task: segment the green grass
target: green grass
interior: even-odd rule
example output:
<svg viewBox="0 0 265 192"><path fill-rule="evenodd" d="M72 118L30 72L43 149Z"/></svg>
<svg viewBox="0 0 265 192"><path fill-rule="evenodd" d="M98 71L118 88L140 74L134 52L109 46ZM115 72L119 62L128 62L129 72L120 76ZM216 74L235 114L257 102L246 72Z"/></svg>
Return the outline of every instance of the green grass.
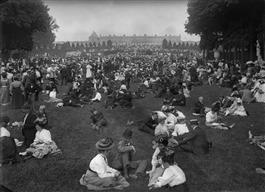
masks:
<svg viewBox="0 0 265 192"><path fill-rule="evenodd" d="M254 135L265 134L265 105L258 103L245 105L250 114L250 117L229 117L224 120L229 123L236 122L236 126L231 131L215 130L205 128L209 138L213 143L213 148L209 155L201 156L197 156L181 153L177 155L178 164L183 169L186 175L189 191L195 192L199 191L203 192L222 191L261 191L265 191L265 176L256 174L254 169L261 166L265 167L265 152L255 146L251 145L247 142L248 130L252 130ZM59 157L48 157L41 160L33 159L13 165L4 165L0 170L0 174L1 184L3 184L15 192L80 192L87 191L85 187L79 184L79 180L82 174L84 174L88 166L90 160L95 154L95 149L94 144L100 137L97 133L90 128L90 120L89 118L91 106L86 106L83 108L76 108L66 107L57 109L53 104L47 104L49 122L52 127L51 133L54 140L63 152L63 155ZM150 94L146 98L139 100L134 100L135 109L125 109L117 108L113 110L105 110L100 103L92 105L103 112L109 123L105 131L105 135L111 136L117 142L126 126L127 119L136 121L146 119L151 111L160 109L162 103L161 99L153 98ZM204 87L195 87L191 94L192 98L188 99L187 106L179 108L189 119L191 118L192 106L196 98L201 95L205 97L205 104L209 106L219 96L228 94L229 90L223 88L203 86ZM151 145L152 138L150 135L140 132L135 127L134 140L136 144L136 157L143 159L150 159L153 152ZM124 190L129 192L140 191L148 191L147 185L148 179L147 177L141 180L129 181L131 185L128 189ZM23 114L20 110L9 110L3 112L10 115L12 121L22 120ZM21 140L23 139L20 130L11 130L12 135ZM156 191L170 191L167 189L160 189ZM180 187L177 191L183 191ZM203 118L200 123L203 124Z"/></svg>

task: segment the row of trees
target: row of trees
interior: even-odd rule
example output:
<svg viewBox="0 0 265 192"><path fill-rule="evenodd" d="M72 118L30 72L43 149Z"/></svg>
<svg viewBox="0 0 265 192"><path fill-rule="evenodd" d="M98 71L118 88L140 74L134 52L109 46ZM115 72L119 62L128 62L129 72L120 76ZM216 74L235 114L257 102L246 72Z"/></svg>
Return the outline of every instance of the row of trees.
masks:
<svg viewBox="0 0 265 192"><path fill-rule="evenodd" d="M61 50L70 51L77 50L81 50L89 48L112 48L112 41L110 40L106 41L108 42L103 41L102 43L90 42L79 42L75 43L65 42L61 44L58 43L56 44L45 45L41 44L40 45L38 44L35 45L34 50L47 50L51 49L56 50Z"/></svg>
<svg viewBox="0 0 265 192"><path fill-rule="evenodd" d="M11 52L15 50L26 51L31 51L35 45L43 45L47 46L52 44L55 40L55 36L54 31L58 29L58 26L53 18L48 13L49 9L43 2L42 0L8 0L0 5L0 20L2 27L2 32L1 30L2 37L1 48L2 56L5 58L9 57Z"/></svg>
<svg viewBox="0 0 265 192"><path fill-rule="evenodd" d="M265 32L264 21L262 22L265 12L265 0L189 0L187 11L189 15L187 24L185 26L187 33L200 35L201 39L200 44L201 49L208 51L222 47L221 51L226 50L238 49L243 50L247 49L249 54L249 59L255 59L255 52L256 40L259 40L262 45L261 47L264 47L264 37L259 39Z"/></svg>
<svg viewBox="0 0 265 192"><path fill-rule="evenodd" d="M168 41L165 39L163 39L162 44L162 48L165 49L197 49L199 48L197 43L193 43L183 42L175 43L177 42L172 43L170 40Z"/></svg>

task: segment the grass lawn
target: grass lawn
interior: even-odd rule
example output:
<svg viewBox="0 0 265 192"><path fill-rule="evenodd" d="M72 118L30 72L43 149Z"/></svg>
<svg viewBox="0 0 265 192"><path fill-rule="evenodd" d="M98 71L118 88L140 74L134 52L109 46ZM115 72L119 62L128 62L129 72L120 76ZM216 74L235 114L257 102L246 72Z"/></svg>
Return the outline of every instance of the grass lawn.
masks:
<svg viewBox="0 0 265 192"><path fill-rule="evenodd" d="M259 175L255 173L255 167L265 167L265 152L259 148L248 143L248 129L255 135L265 134L265 105L258 103L245 105L250 115L247 117L227 117L224 122L236 122L236 126L231 131L216 130L205 128L209 138L213 143L213 147L209 155L201 156L197 156L181 153L177 155L178 164L185 172L189 191L195 192L230 191L244 191L248 192L253 191L265 191L265 175ZM70 107L56 108L54 104L46 104L47 108L49 123L52 127L51 131L53 139L63 152L63 155L55 157L47 157L41 160L33 159L13 165L5 165L0 168L0 174L1 184L3 184L15 192L84 192L88 190L79 184L79 180L88 167L90 159L95 155L95 149L94 145L101 136L90 128L90 118L89 120L91 106L86 106L83 108L74 108ZM118 108L111 110L105 110L100 103L92 105L103 112L109 123L105 131L105 135L111 136L117 142L126 126L127 120L132 120L137 121L146 119L151 111L160 109L162 103L161 99L148 95L145 99L134 100L135 109L124 109ZM192 118L191 113L192 107L195 100L200 95L204 96L206 105L208 106L220 96L228 94L230 90L216 87L203 86L194 88L191 94L192 98L188 99L186 107L179 108L189 119ZM135 126L134 136L134 140L136 144L136 157L140 159L150 159L153 152L151 145L152 137L145 133L139 132ZM132 192L137 191L141 192L148 191L147 185L148 177L140 180L129 180L131 186L124 191ZM20 110L2 110L2 113L10 115L12 121L22 121L24 113ZM23 140L20 130L10 130L12 135L20 140ZM159 189L158 191L169 191L169 189ZM202 125L205 119L200 119ZM181 188L176 191L183 191Z"/></svg>

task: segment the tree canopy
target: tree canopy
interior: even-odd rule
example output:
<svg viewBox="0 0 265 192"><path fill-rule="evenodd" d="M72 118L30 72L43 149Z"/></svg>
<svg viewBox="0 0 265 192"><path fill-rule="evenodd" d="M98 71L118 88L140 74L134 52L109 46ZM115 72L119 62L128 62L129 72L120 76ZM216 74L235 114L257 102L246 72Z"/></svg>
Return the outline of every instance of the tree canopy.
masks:
<svg viewBox="0 0 265 192"><path fill-rule="evenodd" d="M235 44L243 41L250 46L254 44L262 22L262 18L264 14L264 0L189 0L188 5L187 11L189 15L188 17L188 21L185 26L187 32L191 34L196 34L201 36L201 40L200 44L201 48L206 49L212 49L222 45L226 46L227 44L231 43L231 41Z"/></svg>
<svg viewBox="0 0 265 192"><path fill-rule="evenodd" d="M55 38L53 31L59 27L56 24L54 19L48 14L49 8L40 0L9 0L0 6L0 19L2 20L2 24L3 44L2 49L3 51L18 50L24 50L28 51L32 50L34 43L41 44L45 46L49 43L53 42Z"/></svg>

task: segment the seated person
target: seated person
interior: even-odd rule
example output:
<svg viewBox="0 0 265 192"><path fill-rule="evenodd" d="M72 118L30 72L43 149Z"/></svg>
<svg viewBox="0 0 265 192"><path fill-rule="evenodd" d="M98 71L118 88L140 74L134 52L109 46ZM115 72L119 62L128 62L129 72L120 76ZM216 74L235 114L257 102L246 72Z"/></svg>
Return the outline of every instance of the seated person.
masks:
<svg viewBox="0 0 265 192"><path fill-rule="evenodd" d="M156 181L151 185L150 184L149 189L156 188L160 188L167 185L170 187L174 187L181 184L185 183L186 181L185 173L183 171L175 162L174 159L174 153L170 154L168 154L164 152L160 152L158 156L159 162L164 168L164 172L163 172L162 176L158 177Z"/></svg>
<svg viewBox="0 0 265 192"><path fill-rule="evenodd" d="M199 127L198 120L196 119L192 120L190 120L191 129L192 130L183 134L179 134L179 135L175 137L175 136L169 140L169 146L175 149L175 151L181 151L190 152L196 154L207 154L209 151L210 146L211 148L211 144L208 140L205 131Z"/></svg>
<svg viewBox="0 0 265 192"><path fill-rule="evenodd" d="M171 134L174 130L175 124L176 124L178 119L177 118L173 113L172 115L170 108L165 107L167 106L162 106L162 109L161 110L167 117L165 121L166 127L167 125L167 131L168 129L170 136Z"/></svg>
<svg viewBox="0 0 265 192"><path fill-rule="evenodd" d="M205 114L205 107L203 103L203 97L201 96L199 97L197 102L195 102L193 110L195 112L191 113L196 116L204 116Z"/></svg>
<svg viewBox="0 0 265 192"><path fill-rule="evenodd" d="M0 149L1 153L0 158L0 167L4 164L11 162L13 163L17 161L17 149L15 139L10 136L10 132L7 129L7 127L9 123L9 117L5 116L4 116L0 118Z"/></svg>
<svg viewBox="0 0 265 192"><path fill-rule="evenodd" d="M103 127L107 126L107 121L104 116L102 112L97 111L96 109L92 109L91 112L91 114L90 119L92 120L91 127L92 125L92 129L94 129L100 133L104 132L103 131Z"/></svg>
<svg viewBox="0 0 265 192"><path fill-rule="evenodd" d="M173 97L172 101L172 105L175 106L185 106L186 104L186 99L184 95L182 90L179 90L178 94Z"/></svg>
<svg viewBox="0 0 265 192"><path fill-rule="evenodd" d="M42 127L42 123L38 121L36 121L35 124L36 130L37 130L34 141L30 146L31 147L27 148L25 152L18 153L20 154L18 155L27 156L25 155L30 155L36 158L40 159L49 154L53 154L62 152L58 149L58 148L55 142L52 140L50 131Z"/></svg>
<svg viewBox="0 0 265 192"><path fill-rule="evenodd" d="M185 121L185 118L179 118L177 123L175 124L173 134L172 132L172 136L178 137L176 136L182 135L189 132L189 130Z"/></svg>
<svg viewBox="0 0 265 192"><path fill-rule="evenodd" d="M120 172L109 166L108 163L107 157L109 153L114 146L114 141L110 138L103 138L96 143L96 147L98 151L98 153L90 162L89 167L85 174L83 175L82 176L80 180L80 184L86 186L88 190L102 190L117 189L122 190L127 187L129 186L129 184L125 179L125 178L121 176Z"/></svg>
<svg viewBox="0 0 265 192"><path fill-rule="evenodd" d="M228 130L229 129L233 128L235 124L233 124L229 126L224 123L219 123L217 112L218 112L218 109L214 107L212 107L212 108L206 115L206 120L205 122L206 126L213 128L220 129Z"/></svg>
<svg viewBox="0 0 265 192"><path fill-rule="evenodd" d="M63 99L58 99L57 97L57 93L55 87L49 94L49 99L44 101L50 103L55 102L61 102L62 100Z"/></svg>
<svg viewBox="0 0 265 192"><path fill-rule="evenodd" d="M151 162L152 166L151 170L146 172L148 175L149 173L149 180L148 187L150 187L156 182L158 177L162 176L162 175L164 171L164 167L163 167L159 164L158 155L161 151L174 152L168 148L168 136L166 135L157 135L159 136L155 136L153 143L153 147L151 147L155 150L152 156L152 158Z"/></svg>
<svg viewBox="0 0 265 192"><path fill-rule="evenodd" d="M140 125L139 130L147 133L154 134L155 127L158 125L158 114L155 110L154 113L153 111L150 118L148 118L148 120L144 123L145 124L141 126Z"/></svg>
<svg viewBox="0 0 265 192"><path fill-rule="evenodd" d="M101 93L99 91L95 91L95 95L94 98L91 99L92 102L100 102L102 98Z"/></svg>
<svg viewBox="0 0 265 192"><path fill-rule="evenodd" d="M48 121L47 114L45 110L46 109L45 105L40 105L39 110L36 115L37 115L37 119L34 121L39 121L39 123L43 126L41 127L46 127L47 129Z"/></svg>
<svg viewBox="0 0 265 192"><path fill-rule="evenodd" d="M246 116L247 116L247 113L244 107L241 99L239 98L234 98L234 101L232 105L227 109L226 108L225 115L225 116L230 115Z"/></svg>
<svg viewBox="0 0 265 192"><path fill-rule="evenodd" d="M145 170L147 165L147 161L145 160L133 160L136 150L132 142L132 137L133 133L131 129L127 128L123 133L122 138L119 142L118 145L118 155L116 161L116 166L112 166L116 169L122 169L123 174L124 172L124 176L127 180L130 177L134 179L136 179L140 176L143 176ZM129 172L131 169L135 169L135 173L134 174L130 174Z"/></svg>
<svg viewBox="0 0 265 192"><path fill-rule="evenodd" d="M154 133L155 136L160 135L168 135L168 136L170 135L166 122L167 117L162 111L159 116L158 114L158 124L155 128Z"/></svg>
<svg viewBox="0 0 265 192"><path fill-rule="evenodd" d="M255 102L255 99L251 91L251 90L250 86L245 86L243 90L240 91L241 95L242 95L242 99L243 103L250 103Z"/></svg>

